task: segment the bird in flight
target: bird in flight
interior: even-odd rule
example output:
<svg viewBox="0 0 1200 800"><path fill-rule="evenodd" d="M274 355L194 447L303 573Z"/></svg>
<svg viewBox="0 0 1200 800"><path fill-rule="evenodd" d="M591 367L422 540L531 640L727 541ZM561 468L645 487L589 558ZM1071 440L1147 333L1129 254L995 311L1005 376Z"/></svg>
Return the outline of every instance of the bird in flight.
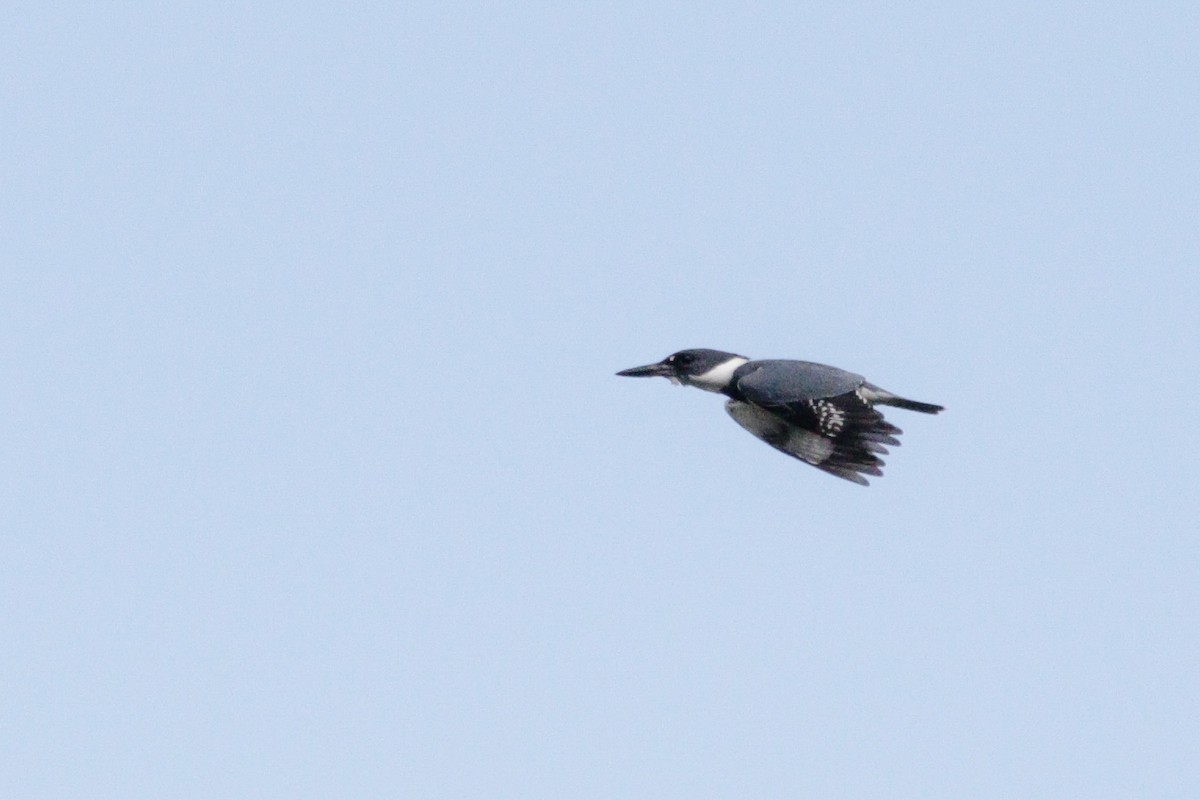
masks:
<svg viewBox="0 0 1200 800"><path fill-rule="evenodd" d="M933 415L943 410L942 406L905 399L866 381L862 376L835 367L798 360L752 360L736 354L708 349L690 349L677 352L656 363L624 370L615 374L630 377L667 377L672 383L692 386L727 396L726 410L740 426L779 451L843 479L868 486L865 475L880 476L888 446L899 446L900 429L886 421L876 406L885 405Z"/></svg>

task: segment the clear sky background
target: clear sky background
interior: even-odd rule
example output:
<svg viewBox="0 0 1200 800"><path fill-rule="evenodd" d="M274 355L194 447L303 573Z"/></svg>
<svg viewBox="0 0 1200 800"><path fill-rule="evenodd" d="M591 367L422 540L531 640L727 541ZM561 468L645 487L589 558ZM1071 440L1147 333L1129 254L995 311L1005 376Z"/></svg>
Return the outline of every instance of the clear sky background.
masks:
<svg viewBox="0 0 1200 800"><path fill-rule="evenodd" d="M0 581L0 795L9 798L1196 798L1200 792L1200 495L1195 397L1200 390L1200 14L1193 3L854 4L826 4L54 4L9 5L0 32L3 132L0 154L0 429L3 433ZM782 456L740 430L713 395L612 374L689 346L829 362L947 411L937 418L889 410L906 435L883 477L864 490Z"/></svg>

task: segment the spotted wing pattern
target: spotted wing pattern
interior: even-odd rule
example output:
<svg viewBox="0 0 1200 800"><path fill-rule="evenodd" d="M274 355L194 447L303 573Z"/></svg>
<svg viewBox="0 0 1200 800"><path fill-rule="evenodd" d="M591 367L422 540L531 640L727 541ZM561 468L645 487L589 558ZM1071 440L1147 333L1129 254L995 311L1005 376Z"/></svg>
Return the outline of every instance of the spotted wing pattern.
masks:
<svg viewBox="0 0 1200 800"><path fill-rule="evenodd" d="M886 421L864 394L860 376L818 365L811 365L822 370L807 385L803 380L805 372L789 369L786 383L771 376L750 372L737 380L735 397L727 403L727 411L744 428L777 449L838 477L864 485L869 484L864 475L881 476L887 447L899 445L900 429Z"/></svg>

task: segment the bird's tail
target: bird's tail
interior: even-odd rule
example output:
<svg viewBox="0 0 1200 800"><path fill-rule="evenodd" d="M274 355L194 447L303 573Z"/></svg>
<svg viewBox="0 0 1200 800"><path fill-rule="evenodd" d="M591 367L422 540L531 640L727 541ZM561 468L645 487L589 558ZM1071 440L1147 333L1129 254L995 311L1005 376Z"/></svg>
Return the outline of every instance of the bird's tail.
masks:
<svg viewBox="0 0 1200 800"><path fill-rule="evenodd" d="M926 414L936 414L944 410L943 406L911 400L896 395L871 384L864 384L863 388L867 391L870 402L897 407Z"/></svg>
<svg viewBox="0 0 1200 800"><path fill-rule="evenodd" d="M944 410L943 406L911 400L894 396L892 398L880 401L881 403L918 412L929 414L936 414Z"/></svg>

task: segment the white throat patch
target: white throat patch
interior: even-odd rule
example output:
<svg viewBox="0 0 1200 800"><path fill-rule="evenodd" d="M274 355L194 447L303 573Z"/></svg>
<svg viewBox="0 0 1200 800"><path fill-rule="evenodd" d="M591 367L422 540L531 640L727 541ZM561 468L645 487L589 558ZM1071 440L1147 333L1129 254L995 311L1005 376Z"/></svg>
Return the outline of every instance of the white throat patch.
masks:
<svg viewBox="0 0 1200 800"><path fill-rule="evenodd" d="M711 392L720 392L728 386L735 370L750 360L742 357L733 357L702 374L688 378L688 382L692 385Z"/></svg>

